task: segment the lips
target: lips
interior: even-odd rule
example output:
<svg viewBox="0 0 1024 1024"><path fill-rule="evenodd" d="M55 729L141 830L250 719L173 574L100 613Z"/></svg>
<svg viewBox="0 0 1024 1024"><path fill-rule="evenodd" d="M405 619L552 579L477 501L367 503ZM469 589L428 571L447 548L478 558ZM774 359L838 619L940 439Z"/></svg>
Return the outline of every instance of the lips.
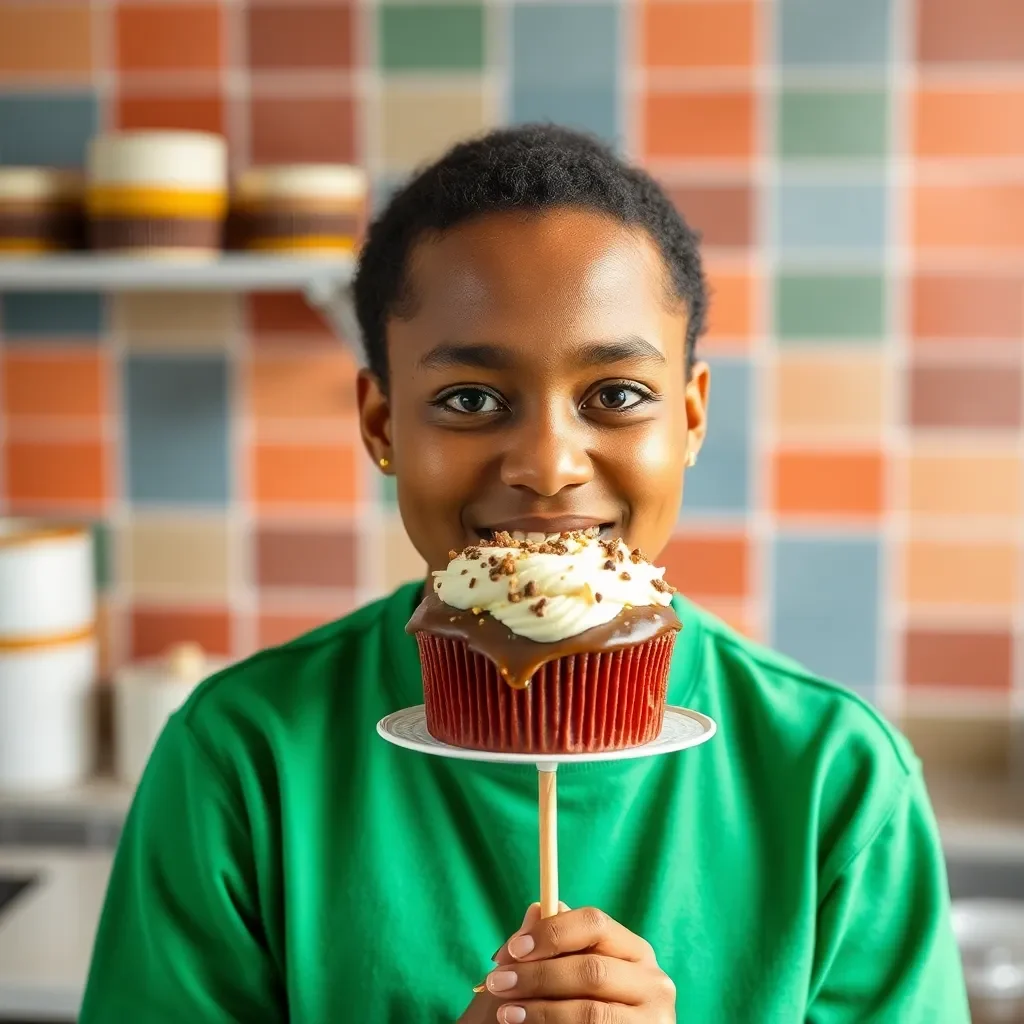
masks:
<svg viewBox="0 0 1024 1024"><path fill-rule="evenodd" d="M481 540L491 540L497 532L508 532L514 539L539 543L564 532L579 531L598 528L603 537L614 535L616 527L615 520L581 516L560 516L554 517L528 516L509 519L482 526L475 527L475 532Z"/></svg>

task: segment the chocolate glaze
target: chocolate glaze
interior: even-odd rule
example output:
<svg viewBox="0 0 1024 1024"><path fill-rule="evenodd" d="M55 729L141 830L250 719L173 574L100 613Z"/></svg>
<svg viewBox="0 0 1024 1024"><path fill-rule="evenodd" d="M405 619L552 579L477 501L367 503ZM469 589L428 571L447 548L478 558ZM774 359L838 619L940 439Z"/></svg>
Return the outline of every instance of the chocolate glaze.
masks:
<svg viewBox="0 0 1024 1024"><path fill-rule="evenodd" d="M464 641L470 648L491 660L509 685L517 689L525 688L533 674L545 663L570 655L620 649L647 641L666 632L681 629L681 623L671 606L640 606L626 609L609 622L555 642L541 643L517 635L488 613L456 609L446 604L434 594L430 594L420 603L406 627L407 633L427 632L447 638Z"/></svg>

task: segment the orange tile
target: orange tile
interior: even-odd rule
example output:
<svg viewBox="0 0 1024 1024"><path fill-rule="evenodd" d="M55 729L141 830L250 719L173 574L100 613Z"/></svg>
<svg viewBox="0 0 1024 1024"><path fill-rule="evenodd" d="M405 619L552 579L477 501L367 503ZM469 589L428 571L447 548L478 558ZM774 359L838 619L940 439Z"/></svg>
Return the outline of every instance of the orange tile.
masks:
<svg viewBox="0 0 1024 1024"><path fill-rule="evenodd" d="M957 247L999 249L1024 246L1024 184L994 184L971 186L917 186L913 193L913 242L920 247Z"/></svg>
<svg viewBox="0 0 1024 1024"><path fill-rule="evenodd" d="M644 107L644 131L646 156L650 158L701 158L746 159L753 154L755 108L752 94L746 91L717 94L704 92L665 92L650 90L647 95Z"/></svg>
<svg viewBox="0 0 1024 1024"><path fill-rule="evenodd" d="M884 405L887 370L884 360L875 353L855 354L794 352L781 352L774 370L775 400L774 404L776 429L781 437L806 440L827 435L873 440L881 436L884 420Z"/></svg>
<svg viewBox="0 0 1024 1024"><path fill-rule="evenodd" d="M217 70L223 63L223 21L220 3L167 2L157 3L122 3L116 14L116 43L117 65L122 71L195 70Z"/></svg>
<svg viewBox="0 0 1024 1024"><path fill-rule="evenodd" d="M8 440L4 460L6 475L6 493L11 504L29 505L35 502L64 502L77 506L102 507L109 488L109 467L103 443L99 441L61 442Z"/></svg>
<svg viewBox="0 0 1024 1024"><path fill-rule="evenodd" d="M355 106L351 98L346 96L270 96L258 95L250 103L251 155L253 163L302 162L354 162L356 158Z"/></svg>
<svg viewBox="0 0 1024 1024"><path fill-rule="evenodd" d="M338 340L329 326L320 314L312 308L302 295L290 293L257 293L249 296L249 316L256 341L286 339L290 345L299 337L304 342L312 342L337 346Z"/></svg>
<svg viewBox="0 0 1024 1024"><path fill-rule="evenodd" d="M806 451L782 451L775 454L774 463L774 487L773 506L780 515L879 515L884 504L884 457L880 452Z"/></svg>
<svg viewBox="0 0 1024 1024"><path fill-rule="evenodd" d="M121 95L118 99L115 111L116 127L123 129L180 129L224 134L226 129L225 104L220 96L193 96L175 95L171 96L133 95Z"/></svg>
<svg viewBox="0 0 1024 1024"><path fill-rule="evenodd" d="M0 80L35 78L46 75L58 75L62 77L81 77L87 81L94 65L90 5L79 3L8 3L0 5Z"/></svg>
<svg viewBox="0 0 1024 1024"><path fill-rule="evenodd" d="M280 645L306 633L325 623L341 617L354 609L355 602L339 602L333 606L318 609L278 611L261 610L257 622L257 643L260 648Z"/></svg>
<svg viewBox="0 0 1024 1024"><path fill-rule="evenodd" d="M746 535L729 536L688 533L674 538L655 561L666 567L666 579L688 596L702 600L706 598L742 598L748 594L749 541Z"/></svg>
<svg viewBox="0 0 1024 1024"><path fill-rule="evenodd" d="M746 602L734 599L701 598L699 604L706 611L720 619L730 628L755 641L758 639L758 632L750 618Z"/></svg>
<svg viewBox="0 0 1024 1024"><path fill-rule="evenodd" d="M1001 517L1015 521L1021 514L1022 467L1020 458L1012 454L989 454L979 452L942 454L912 453L907 466L907 509L916 517L940 516L961 519L980 517Z"/></svg>
<svg viewBox="0 0 1024 1024"><path fill-rule="evenodd" d="M917 154L924 157L996 157L1024 155L1024 90L987 88L981 89L952 89L926 88L918 92L915 101L915 146Z"/></svg>
<svg viewBox="0 0 1024 1024"><path fill-rule="evenodd" d="M949 542L915 540L908 543L903 554L904 598L909 604L916 605L1012 608L1018 597L1017 571L1018 551L1013 544Z"/></svg>
<svg viewBox="0 0 1024 1024"><path fill-rule="evenodd" d="M132 658L144 658L162 655L173 645L182 642L198 643L209 655L230 656L233 652L231 611L222 607L203 607L187 608L156 606L137 606L132 609L130 649Z"/></svg>
<svg viewBox="0 0 1024 1024"><path fill-rule="evenodd" d="M361 471L356 449L349 445L311 445L262 443L253 446L251 472L253 501L266 506L346 507L354 503L360 494L359 478Z"/></svg>
<svg viewBox="0 0 1024 1024"><path fill-rule="evenodd" d="M749 274L715 267L714 263L709 263L706 268L711 300L708 320L707 341L748 339L753 333L754 306L756 289L755 279Z"/></svg>
<svg viewBox="0 0 1024 1024"><path fill-rule="evenodd" d="M1018 340L1024 337L1024 279L1018 276L982 277L959 273L936 275L919 274L913 279L911 291L911 309L912 331L915 338L925 340Z"/></svg>
<svg viewBox="0 0 1024 1024"><path fill-rule="evenodd" d="M257 352L252 359L248 387L248 400L253 415L259 419L348 419L355 411L355 382L357 367L354 358L346 351L336 347L334 351L319 351L295 355Z"/></svg>
<svg viewBox="0 0 1024 1024"><path fill-rule="evenodd" d="M8 348L3 357L2 386L3 407L9 417L42 417L65 418L100 417L107 408L107 367L104 357L95 351L81 350L46 353L39 350L16 350Z"/></svg>
<svg viewBox="0 0 1024 1024"><path fill-rule="evenodd" d="M643 62L650 68L713 67L749 67L755 62L757 28L756 5L748 0L715 0L708 2L667 2L660 0L643 4L642 17L642 42Z"/></svg>

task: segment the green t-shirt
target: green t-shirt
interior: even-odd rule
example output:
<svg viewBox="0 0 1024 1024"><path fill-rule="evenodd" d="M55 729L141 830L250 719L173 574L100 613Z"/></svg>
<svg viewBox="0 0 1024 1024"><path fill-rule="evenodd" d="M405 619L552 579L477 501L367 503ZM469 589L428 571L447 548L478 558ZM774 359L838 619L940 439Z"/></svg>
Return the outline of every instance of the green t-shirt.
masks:
<svg viewBox="0 0 1024 1024"><path fill-rule="evenodd" d="M386 744L374 732L382 715L422 701L417 646L403 630L421 591L413 585L285 646L264 652L207 680L169 723L146 770L117 852L80 1024L222 1024L315 1024L454 1021L464 1010L494 951L519 925L527 904L538 896L536 772L527 766L484 764L424 756ZM918 763L904 740L861 700L742 639L689 603L676 599L683 626L675 652L668 700L713 716L720 733L700 748L654 759L562 766L558 772L561 897L571 906L597 905L650 942L679 991L679 1021L960 1024L969 1020L949 914L943 860Z"/></svg>

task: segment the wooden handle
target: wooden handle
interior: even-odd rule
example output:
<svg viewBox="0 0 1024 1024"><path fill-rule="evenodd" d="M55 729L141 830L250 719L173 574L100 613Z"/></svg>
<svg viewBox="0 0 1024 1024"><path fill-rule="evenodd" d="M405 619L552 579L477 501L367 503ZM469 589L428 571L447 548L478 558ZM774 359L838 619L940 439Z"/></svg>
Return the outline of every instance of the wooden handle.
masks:
<svg viewBox="0 0 1024 1024"><path fill-rule="evenodd" d="M559 899L558 892L557 792L556 779L556 771L538 770L539 790L540 879L541 895L541 918L554 917L558 912Z"/></svg>

